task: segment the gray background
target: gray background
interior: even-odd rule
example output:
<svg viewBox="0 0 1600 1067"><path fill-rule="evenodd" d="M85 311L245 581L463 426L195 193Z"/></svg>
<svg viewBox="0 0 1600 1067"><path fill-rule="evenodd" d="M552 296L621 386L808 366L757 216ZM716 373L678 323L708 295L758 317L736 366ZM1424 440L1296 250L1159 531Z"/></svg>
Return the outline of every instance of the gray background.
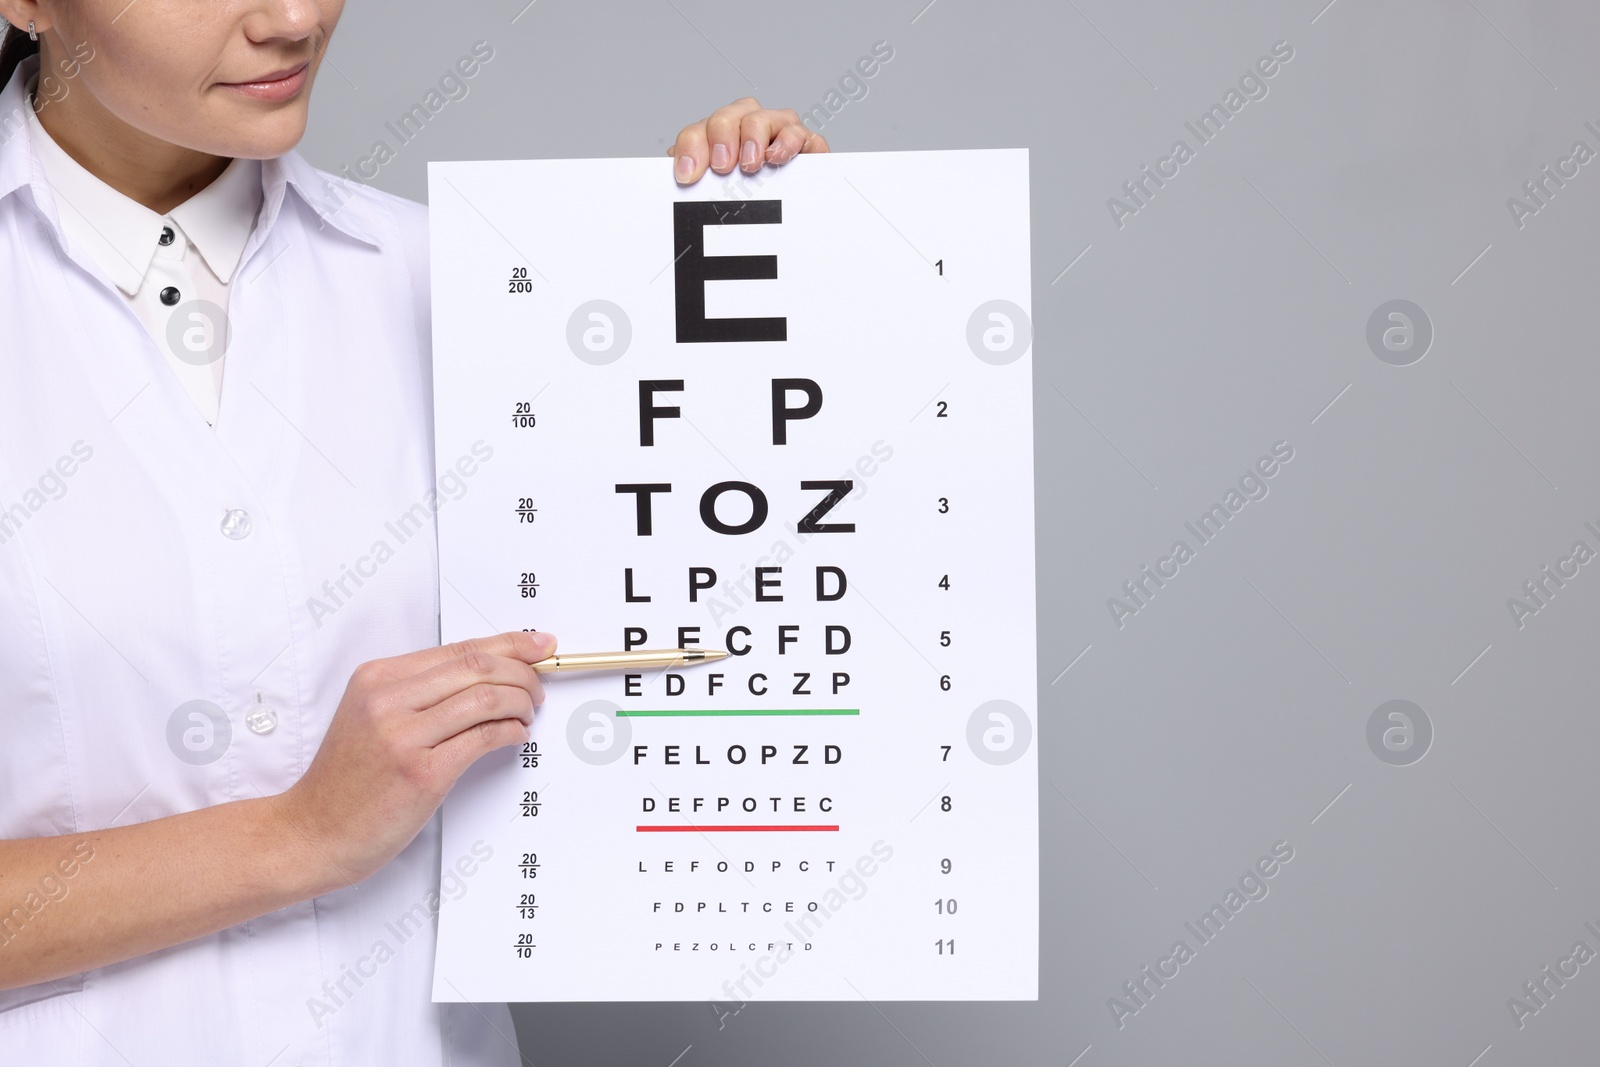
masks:
<svg viewBox="0 0 1600 1067"><path fill-rule="evenodd" d="M748 92L775 106L810 107L880 38L896 56L824 129L838 151L1028 146L1032 154L1041 722L1041 998L1036 1004L752 1004L720 1027L704 1004L515 1006L525 1058L535 1064L1058 1064L1552 1064L1592 1061L1600 1026L1600 962L1586 966L1519 1030L1506 1001L1600 925L1600 871L1591 842L1597 791L1593 637L1600 612L1600 563L1586 567L1519 631L1505 602L1600 521L1600 482L1593 469L1595 223L1600 216L1600 161L1587 165L1519 230L1505 201L1600 124L1594 4L1451 0L1177 3L813 0L792 5L676 0L352 4L328 55L303 153L328 170L354 163L479 38L497 55L373 183L424 200L426 160L660 154L685 122ZM1123 629L1114 626L1105 602L1281 439L1295 459ZM1277 840L1296 850L1269 887L1119 1030L1106 1001L1176 941ZM1295 58L1135 216L1115 226L1105 202L1169 145L1280 39ZM1372 311L1398 297L1420 304L1436 331L1427 357L1405 368L1381 363L1365 341ZM1388 766L1367 745L1368 716L1394 698L1416 701L1433 723L1432 750L1412 766Z"/></svg>

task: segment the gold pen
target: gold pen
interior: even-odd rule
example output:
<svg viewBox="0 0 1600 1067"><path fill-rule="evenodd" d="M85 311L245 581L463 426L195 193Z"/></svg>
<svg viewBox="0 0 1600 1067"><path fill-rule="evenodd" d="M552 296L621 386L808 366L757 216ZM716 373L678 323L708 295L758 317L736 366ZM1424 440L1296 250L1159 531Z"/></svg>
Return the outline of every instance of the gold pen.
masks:
<svg viewBox="0 0 1600 1067"><path fill-rule="evenodd" d="M575 653L559 654L531 664L536 670L552 672L686 666L725 658L729 654L725 651L693 649L669 649L665 650L645 650L593 653Z"/></svg>

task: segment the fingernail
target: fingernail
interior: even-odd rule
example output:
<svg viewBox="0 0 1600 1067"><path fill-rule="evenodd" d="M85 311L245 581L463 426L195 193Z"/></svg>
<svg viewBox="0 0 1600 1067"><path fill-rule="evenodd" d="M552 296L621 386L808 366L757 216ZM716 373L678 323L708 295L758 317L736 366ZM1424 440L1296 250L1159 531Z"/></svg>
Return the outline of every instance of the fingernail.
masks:
<svg viewBox="0 0 1600 1067"><path fill-rule="evenodd" d="M677 159L676 166L676 176L679 181L687 181L694 169L694 160L690 155L684 154L680 154Z"/></svg>
<svg viewBox="0 0 1600 1067"><path fill-rule="evenodd" d="M711 148L712 169L720 171L726 169L731 163L729 146L718 142Z"/></svg>
<svg viewBox="0 0 1600 1067"><path fill-rule="evenodd" d="M541 659L547 656L555 649L557 642L555 636L551 634L542 632L537 632L532 635L535 652Z"/></svg>
<svg viewBox="0 0 1600 1067"><path fill-rule="evenodd" d="M742 165L747 167L755 165L758 159L758 149L756 143L752 140L746 140L743 144L741 160Z"/></svg>

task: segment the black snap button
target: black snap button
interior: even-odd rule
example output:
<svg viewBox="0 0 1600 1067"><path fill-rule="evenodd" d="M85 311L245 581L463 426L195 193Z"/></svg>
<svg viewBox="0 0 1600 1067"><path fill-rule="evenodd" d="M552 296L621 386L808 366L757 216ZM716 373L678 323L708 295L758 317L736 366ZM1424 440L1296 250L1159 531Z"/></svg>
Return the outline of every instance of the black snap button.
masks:
<svg viewBox="0 0 1600 1067"><path fill-rule="evenodd" d="M162 303L167 306L172 306L177 304L181 297L180 291L174 287L168 286L163 289L160 294L160 298Z"/></svg>
<svg viewBox="0 0 1600 1067"><path fill-rule="evenodd" d="M175 233L172 227L164 226L159 239L159 244L163 246L168 246L172 244L175 239Z"/></svg>

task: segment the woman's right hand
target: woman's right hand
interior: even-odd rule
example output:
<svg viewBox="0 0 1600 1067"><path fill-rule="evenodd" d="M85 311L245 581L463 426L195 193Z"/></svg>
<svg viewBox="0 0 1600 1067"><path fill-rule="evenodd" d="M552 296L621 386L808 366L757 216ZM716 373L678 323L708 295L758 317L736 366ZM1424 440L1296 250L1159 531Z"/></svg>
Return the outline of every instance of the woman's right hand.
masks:
<svg viewBox="0 0 1600 1067"><path fill-rule="evenodd" d="M192 940L362 880L378 870L411 842L467 767L490 750L522 743L544 691L532 664L551 655L557 642L549 634L516 632L364 663L354 672L311 765L299 781L280 794L220 803L137 823L58 836L0 840L0 902L36 895L38 871L54 871L66 855L93 861L92 874L78 875L70 894L51 895L50 908L32 913L22 950L0 951L0 992L102 967Z"/></svg>
<svg viewBox="0 0 1600 1067"><path fill-rule="evenodd" d="M554 653L556 638L543 632L510 632L364 663L356 668L310 767L298 782L282 795L288 817L338 872L338 885L356 883L381 868L415 837L468 766L493 749L525 743L535 707L544 701L540 675L530 665Z"/></svg>

